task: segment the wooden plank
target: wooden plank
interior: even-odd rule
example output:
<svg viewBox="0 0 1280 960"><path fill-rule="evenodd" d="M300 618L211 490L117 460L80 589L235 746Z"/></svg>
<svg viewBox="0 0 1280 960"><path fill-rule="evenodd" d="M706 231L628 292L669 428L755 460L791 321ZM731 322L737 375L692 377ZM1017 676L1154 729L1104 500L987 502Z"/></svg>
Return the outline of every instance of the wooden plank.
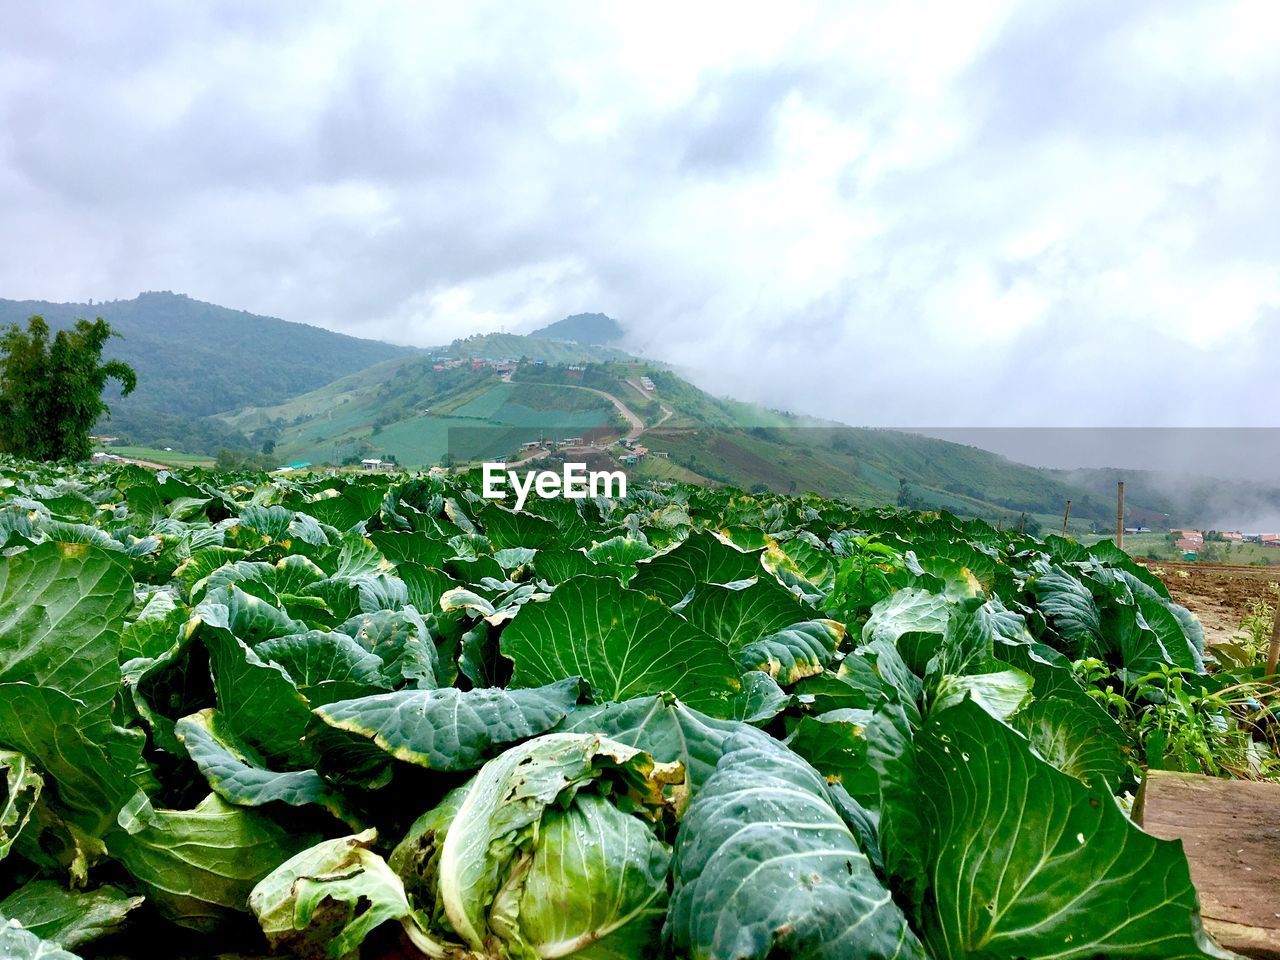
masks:
<svg viewBox="0 0 1280 960"><path fill-rule="evenodd" d="M1280 784L1216 779L1193 774L1148 771L1134 806L1134 819L1148 832L1160 838L1182 840L1188 860L1192 879L1198 890L1205 927L1223 946L1247 956L1280 960Z"/></svg>

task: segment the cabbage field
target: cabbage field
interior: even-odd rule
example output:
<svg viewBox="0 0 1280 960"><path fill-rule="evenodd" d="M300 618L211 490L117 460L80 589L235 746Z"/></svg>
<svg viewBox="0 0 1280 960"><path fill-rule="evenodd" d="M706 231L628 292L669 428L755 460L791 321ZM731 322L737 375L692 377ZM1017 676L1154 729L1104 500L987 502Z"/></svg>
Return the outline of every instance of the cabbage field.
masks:
<svg viewBox="0 0 1280 960"><path fill-rule="evenodd" d="M1229 956L1204 933L1181 845L1144 834L1126 814L1146 764L1248 777L1275 759L1217 690L1228 682L1205 673L1202 631L1157 578L1107 542L1088 549L1066 539L1038 540L945 515L860 510L828 500L634 483L626 500L533 500L519 513L478 495L479 476L309 477L153 472L136 467L62 468L7 462L0 476L0 957L124 956L539 958L1176 958Z"/></svg>

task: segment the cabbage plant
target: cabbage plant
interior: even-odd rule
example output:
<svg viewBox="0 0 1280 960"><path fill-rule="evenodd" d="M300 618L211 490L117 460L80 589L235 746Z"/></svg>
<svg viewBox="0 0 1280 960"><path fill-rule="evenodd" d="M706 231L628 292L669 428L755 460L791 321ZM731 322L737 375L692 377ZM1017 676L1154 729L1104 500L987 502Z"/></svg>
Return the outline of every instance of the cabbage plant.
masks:
<svg viewBox="0 0 1280 960"><path fill-rule="evenodd" d="M410 894L413 922L406 925L411 941L430 956L446 956L460 943L481 956L615 958L641 957L657 942L667 905L670 848L661 835L670 805L664 787L683 778L681 766L656 764L648 754L597 735L562 733L532 739L489 762L467 786L451 794L417 823L391 858Z"/></svg>
<svg viewBox="0 0 1280 960"><path fill-rule="evenodd" d="M370 931L384 920L399 919L410 941L426 956L440 958L640 958L659 942L668 901L670 812L684 784L681 764L657 764L648 754L598 735L559 732L529 740L487 763L475 777L418 819L386 862L371 851L372 833L326 842L286 862L258 885L249 901L272 944L302 955L350 957Z"/></svg>

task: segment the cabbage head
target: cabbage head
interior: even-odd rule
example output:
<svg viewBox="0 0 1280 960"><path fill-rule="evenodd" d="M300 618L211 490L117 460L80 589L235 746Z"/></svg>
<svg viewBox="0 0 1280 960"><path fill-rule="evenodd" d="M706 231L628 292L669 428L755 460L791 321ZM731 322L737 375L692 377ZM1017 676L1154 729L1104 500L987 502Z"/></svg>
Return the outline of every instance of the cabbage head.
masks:
<svg viewBox="0 0 1280 960"><path fill-rule="evenodd" d="M656 764L648 754L597 735L562 733L531 739L488 762L472 780L419 819L389 859L404 884L413 911L405 926L411 941L427 955L437 957L471 956L531 960L574 956L578 960L633 960L655 951L666 909L671 848L664 838L669 829L671 805L684 775L679 764Z"/></svg>

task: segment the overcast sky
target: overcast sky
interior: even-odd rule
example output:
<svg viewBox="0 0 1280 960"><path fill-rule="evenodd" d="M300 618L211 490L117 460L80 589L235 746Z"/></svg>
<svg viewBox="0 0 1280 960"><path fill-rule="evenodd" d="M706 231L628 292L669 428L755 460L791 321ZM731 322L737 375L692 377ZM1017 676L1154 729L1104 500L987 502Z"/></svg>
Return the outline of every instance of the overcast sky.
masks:
<svg viewBox="0 0 1280 960"><path fill-rule="evenodd" d="M598 309L621 319L636 350L676 363L713 391L860 424L930 426L1121 425L1280 426L1280 3L1088 2L886 4L309 3L8 4L0 39L0 297L84 301L160 289L364 336L424 345L501 327L522 332L569 313Z"/></svg>

